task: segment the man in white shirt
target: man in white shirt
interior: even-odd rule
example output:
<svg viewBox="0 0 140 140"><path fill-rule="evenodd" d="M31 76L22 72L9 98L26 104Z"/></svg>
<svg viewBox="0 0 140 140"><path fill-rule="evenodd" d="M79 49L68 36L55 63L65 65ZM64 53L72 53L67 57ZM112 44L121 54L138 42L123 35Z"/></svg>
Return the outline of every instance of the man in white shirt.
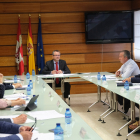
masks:
<svg viewBox="0 0 140 140"><path fill-rule="evenodd" d="M122 64L123 64L120 69L115 72L117 73L115 73L117 77L122 77L124 79L129 77L132 76L140 74L140 71L138 66L135 61L130 58L130 52L127 50L123 50L119 55L119 59Z"/></svg>
<svg viewBox="0 0 140 140"><path fill-rule="evenodd" d="M124 79L129 77L132 76L140 74L140 71L138 66L135 61L130 58L130 52L127 50L122 50L124 51L120 52L119 57L120 62L123 64L119 70L115 73L117 77L122 77ZM126 99L125 98L124 111L126 113L127 113L130 107L130 101ZM118 95L118 102L121 104L119 105L123 105L123 97Z"/></svg>

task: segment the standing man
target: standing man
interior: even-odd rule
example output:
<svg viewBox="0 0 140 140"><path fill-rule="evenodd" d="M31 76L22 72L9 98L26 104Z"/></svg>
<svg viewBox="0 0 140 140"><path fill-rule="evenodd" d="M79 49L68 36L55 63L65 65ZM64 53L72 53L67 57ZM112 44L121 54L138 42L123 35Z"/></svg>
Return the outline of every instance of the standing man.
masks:
<svg viewBox="0 0 140 140"><path fill-rule="evenodd" d="M47 61L45 66L42 72L44 74L63 74L61 73L65 74L69 74L71 73L68 67L67 66L66 61L60 59L60 51L58 50L54 50L52 54L52 57L53 59L49 61ZM64 83L65 90L64 95L64 99L66 103L66 97L67 99L70 94L70 85L67 81L66 83ZM61 87L61 82L60 78L56 78L56 87ZM48 84L51 86L52 88L52 84Z"/></svg>
<svg viewBox="0 0 140 140"><path fill-rule="evenodd" d="M119 57L120 62L123 64L120 69L116 71L115 75L118 77L122 77L124 79L129 77L132 76L140 74L140 71L138 66L135 61L130 58L130 52L127 50L122 50L124 51L120 52ZM124 111L126 113L127 113L130 107L130 101L126 99L125 98ZM119 105L123 105L123 97L118 95L118 102L121 104Z"/></svg>
<svg viewBox="0 0 140 140"><path fill-rule="evenodd" d="M122 50L124 51L120 52L119 57L120 62L123 64L120 69L116 71L115 75L118 77L122 77L124 79L129 77L132 76L140 74L140 71L138 66L135 61L130 58L130 52L127 50Z"/></svg>

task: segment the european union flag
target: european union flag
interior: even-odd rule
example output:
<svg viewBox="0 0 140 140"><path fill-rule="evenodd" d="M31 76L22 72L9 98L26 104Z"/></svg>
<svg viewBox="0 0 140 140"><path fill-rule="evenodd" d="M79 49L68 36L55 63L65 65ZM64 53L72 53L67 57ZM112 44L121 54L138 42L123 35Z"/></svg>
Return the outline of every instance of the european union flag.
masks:
<svg viewBox="0 0 140 140"><path fill-rule="evenodd" d="M44 53L43 46L42 37L41 24L41 18L39 17L38 33L37 47L37 62L38 70L38 74L41 74L43 69L45 65L44 58Z"/></svg>

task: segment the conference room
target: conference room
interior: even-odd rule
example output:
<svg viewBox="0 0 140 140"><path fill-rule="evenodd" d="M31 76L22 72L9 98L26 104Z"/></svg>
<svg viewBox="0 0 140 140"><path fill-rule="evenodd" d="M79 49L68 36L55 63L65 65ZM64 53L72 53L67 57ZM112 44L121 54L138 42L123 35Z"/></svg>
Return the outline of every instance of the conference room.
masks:
<svg viewBox="0 0 140 140"><path fill-rule="evenodd" d="M117 107L113 108L117 100L117 93L113 90L117 88L115 84L113 89L108 85L112 82L107 80L108 86L109 87L102 85L102 80L97 82L97 73L100 72L101 76L106 75L113 75L122 65L119 59L120 53L124 50L129 50L131 58L140 68L139 57L140 52L139 45L139 16L140 2L137 0L118 0L120 1L110 0L107 1L103 0L64 0L29 0L13 0L12 2L8 0L0 0L0 48L0 71L4 76L4 80L7 78L14 78L15 74L19 79L21 74L26 75L29 71L31 79L32 71L34 68L36 74L34 83L38 88L42 88L40 92L33 91L32 95L39 95L37 99L38 104L36 109L41 111L41 107L46 106L44 109L55 110L64 115L66 108L70 108L75 117L77 117L77 113L79 118L72 118L75 126L74 130L71 138L64 135L64 139L70 139L74 138L74 134L77 132L78 137L82 139L79 135L82 126L88 138L84 139L93 139L92 132L104 140L108 140L112 139L117 140L124 140L128 134L128 126L125 126L120 132L121 136L117 136L120 128L126 124L128 119L130 121L132 113L130 107L126 114L122 113L124 111L123 106L118 104L118 109L122 111L116 111ZM64 81L58 81L62 84L66 82L70 83L70 107L69 104L69 98L66 97L66 102L63 101L62 88L55 88L55 91L44 82L40 76L44 76L43 78L46 78L42 72L47 62L53 59L52 53L55 49L60 51L60 59L65 60L66 64L72 74L64 76L66 73L61 74L57 77L53 76L53 78L60 78ZM38 128L45 125L48 122L52 129L56 126L56 121L54 124L53 119L49 122L47 121L39 121ZM110 110L102 116L100 116L110 108L113 110L103 121L107 123L102 123L99 118L103 119L104 116L110 112ZM140 133L129 135L128 139L138 140ZM19 90L11 89L9 90L5 90L5 95L11 94ZM20 82L22 85L27 84L26 77L25 75ZM3 115L7 115L9 107L1 111ZM79 125L79 129L78 126L77 119L80 119L85 126ZM136 117L139 117L139 111L136 107L135 110ZM59 119L62 124L62 128L65 129L63 119ZM47 131L39 131L42 133L49 133L48 129ZM24 66L24 69L20 69L19 64ZM44 63L43 67L39 66L40 62ZM27 123L26 125L30 126L34 123ZM47 97L48 105L44 102ZM60 102L60 109L56 104ZM136 104L140 102L133 100ZM19 115L20 115L20 112L14 112ZM39 94L43 92L43 97ZM128 99L128 95L123 95ZM22 91L26 94L26 90ZM101 100L106 103L100 102ZM42 100L42 106L40 101ZM35 120L30 117L33 121ZM125 120L123 119L125 115Z"/></svg>

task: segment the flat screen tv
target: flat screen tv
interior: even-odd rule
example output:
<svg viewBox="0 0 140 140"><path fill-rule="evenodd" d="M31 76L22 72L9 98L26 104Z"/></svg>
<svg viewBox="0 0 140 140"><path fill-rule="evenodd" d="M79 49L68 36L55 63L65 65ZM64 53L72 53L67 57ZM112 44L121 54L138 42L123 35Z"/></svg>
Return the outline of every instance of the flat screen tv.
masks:
<svg viewBox="0 0 140 140"><path fill-rule="evenodd" d="M96 44L115 43L133 43L134 41L134 12L132 11L113 11L109 12L86 12L85 15L85 29L86 43L89 44Z"/></svg>

